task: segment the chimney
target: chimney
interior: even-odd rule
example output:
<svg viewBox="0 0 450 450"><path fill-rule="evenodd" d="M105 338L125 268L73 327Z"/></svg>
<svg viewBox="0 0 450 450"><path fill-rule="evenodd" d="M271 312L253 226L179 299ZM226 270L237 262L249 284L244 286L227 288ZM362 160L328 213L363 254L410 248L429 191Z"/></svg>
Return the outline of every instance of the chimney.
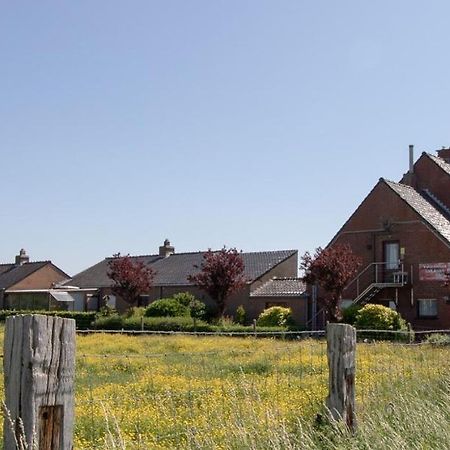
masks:
<svg viewBox="0 0 450 450"><path fill-rule="evenodd" d="M414 145L409 145L409 173L412 174L414 173Z"/></svg>
<svg viewBox="0 0 450 450"><path fill-rule="evenodd" d="M443 148L441 150L437 150L438 157L444 160L445 162L450 163L450 148L441 147Z"/></svg>
<svg viewBox="0 0 450 450"><path fill-rule="evenodd" d="M29 262L29 257L26 253L25 249L22 248L19 253L19 254L15 256L15 264L16 266L20 266L24 264Z"/></svg>
<svg viewBox="0 0 450 450"><path fill-rule="evenodd" d="M409 145L409 167L408 171L404 174L400 182L404 184L408 185L414 188L416 188L416 177L414 171L414 147L413 145Z"/></svg>
<svg viewBox="0 0 450 450"><path fill-rule="evenodd" d="M163 246L160 246L159 249L159 256L166 258L175 253L175 249L174 247L170 245L170 241L166 238L164 241Z"/></svg>

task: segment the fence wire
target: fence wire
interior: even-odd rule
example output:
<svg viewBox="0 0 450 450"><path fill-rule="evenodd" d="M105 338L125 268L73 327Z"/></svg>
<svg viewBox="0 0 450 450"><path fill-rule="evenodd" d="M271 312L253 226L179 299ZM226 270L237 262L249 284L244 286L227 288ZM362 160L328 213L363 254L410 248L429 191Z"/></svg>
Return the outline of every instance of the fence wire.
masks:
<svg viewBox="0 0 450 450"><path fill-rule="evenodd" d="M233 338L202 335L143 336L139 337L98 335L81 337L77 359L76 412L76 448L136 448L140 449L207 448L209 442L220 442L231 426L261 434L276 426L294 426L299 417L310 422L322 411L328 388L328 373L326 340L320 332L312 340L307 333L288 337L284 340L276 339ZM376 341L372 330L358 332L356 372L357 413L363 416L373 407L394 408L397 397L407 392L438 383L450 373L449 347L418 342L408 334L387 332L383 342Z"/></svg>

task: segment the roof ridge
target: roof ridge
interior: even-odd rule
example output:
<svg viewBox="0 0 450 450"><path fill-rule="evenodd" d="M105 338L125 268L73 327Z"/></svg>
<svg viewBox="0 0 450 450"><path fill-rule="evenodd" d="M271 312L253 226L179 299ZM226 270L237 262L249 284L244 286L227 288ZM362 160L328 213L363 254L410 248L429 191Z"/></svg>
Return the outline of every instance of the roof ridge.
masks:
<svg viewBox="0 0 450 450"><path fill-rule="evenodd" d="M450 175L450 164L442 158L438 156L425 152L422 153L427 156L437 165L448 174Z"/></svg>
<svg viewBox="0 0 450 450"><path fill-rule="evenodd" d="M131 258L135 258L150 257L157 257L161 255L155 254L144 254L142 255L122 255L120 256L125 257L127 256ZM104 260L108 260L113 259L116 257L114 256L107 256L109 257L105 257Z"/></svg>
<svg viewBox="0 0 450 450"><path fill-rule="evenodd" d="M291 276L293 277L274 277L271 279L272 281L275 280L298 280L302 281L304 279L301 277L297 277Z"/></svg>
<svg viewBox="0 0 450 450"><path fill-rule="evenodd" d="M274 250L252 251L250 252L242 251L241 250L242 254L255 254L268 253L291 252L296 252L299 250L293 249L282 249L280 250ZM199 250L201 251L181 252L176 252L170 255L171 256L183 255L196 254L204 254L210 250ZM164 258L160 255L156 254L147 254L142 255L123 255L128 256L131 258L152 257L159 257ZM105 260L114 259L114 256L104 257ZM222 250L220 249L216 250L212 250L212 252L219 252Z"/></svg>
<svg viewBox="0 0 450 450"><path fill-rule="evenodd" d="M11 266L20 267L20 266L33 264L40 263L51 263L51 260L44 260L40 261L29 261L24 263L20 265L16 265L14 262L10 263L0 263L0 266Z"/></svg>
<svg viewBox="0 0 450 450"><path fill-rule="evenodd" d="M420 216L437 234L446 241L447 245L450 245L450 220L444 215L430 202L416 190L410 186L400 183L393 182L382 179L379 181L383 180L388 187L393 190L395 194ZM403 196L401 192L397 191L395 187L400 187L403 189L407 188L415 195L417 200L424 202L432 211L420 211L419 205L414 205L414 199L408 199ZM436 220L431 216L428 214L436 214ZM447 225L449 227L448 234L446 229ZM445 223L440 223L443 219Z"/></svg>
<svg viewBox="0 0 450 450"><path fill-rule="evenodd" d="M30 261L23 264L22 265L32 264L41 263L51 263L51 260L43 260L39 261Z"/></svg>
<svg viewBox="0 0 450 450"><path fill-rule="evenodd" d="M382 177L381 176L380 181L397 185L404 187L406 187L413 190L417 192L413 187L407 184L390 180Z"/></svg>

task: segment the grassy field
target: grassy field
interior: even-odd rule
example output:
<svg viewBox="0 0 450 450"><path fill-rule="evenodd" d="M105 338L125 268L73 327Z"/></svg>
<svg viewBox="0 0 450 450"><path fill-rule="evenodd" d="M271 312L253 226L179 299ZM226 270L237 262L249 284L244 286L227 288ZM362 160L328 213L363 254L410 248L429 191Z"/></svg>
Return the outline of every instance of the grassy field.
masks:
<svg viewBox="0 0 450 450"><path fill-rule="evenodd" d="M134 337L101 334L77 337L76 404L75 449L123 449L330 449L361 448L370 449L448 449L450 432L450 349L427 346L405 346L383 343L358 345L357 386L359 431L353 437L338 426L315 423L316 414L322 411L327 389L326 346L323 341L288 341L246 338L173 336L150 336Z"/></svg>

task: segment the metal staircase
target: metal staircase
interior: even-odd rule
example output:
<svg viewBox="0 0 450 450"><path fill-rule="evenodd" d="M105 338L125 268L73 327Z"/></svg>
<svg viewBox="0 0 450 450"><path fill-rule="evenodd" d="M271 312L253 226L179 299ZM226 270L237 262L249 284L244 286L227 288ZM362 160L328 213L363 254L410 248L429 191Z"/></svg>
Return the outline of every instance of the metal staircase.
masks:
<svg viewBox="0 0 450 450"><path fill-rule="evenodd" d="M397 268L392 268L392 263L371 263L362 270L347 286L344 291L349 293L349 298L353 297L352 304L364 304L368 302L378 294L382 290L386 288L400 288L408 285L408 273L404 271L404 263L398 263ZM323 315L325 309L322 307L317 310L313 309L311 318L306 323L308 329L310 325L315 329L314 325L319 317Z"/></svg>
<svg viewBox="0 0 450 450"><path fill-rule="evenodd" d="M408 282L408 273L404 271L404 263L400 263L396 269L389 268L389 263L370 263L366 268L361 271L355 279L350 282L345 291L356 289L356 295L353 300L352 304L362 303L366 303L378 294L382 290L386 288L399 288L405 286Z"/></svg>

